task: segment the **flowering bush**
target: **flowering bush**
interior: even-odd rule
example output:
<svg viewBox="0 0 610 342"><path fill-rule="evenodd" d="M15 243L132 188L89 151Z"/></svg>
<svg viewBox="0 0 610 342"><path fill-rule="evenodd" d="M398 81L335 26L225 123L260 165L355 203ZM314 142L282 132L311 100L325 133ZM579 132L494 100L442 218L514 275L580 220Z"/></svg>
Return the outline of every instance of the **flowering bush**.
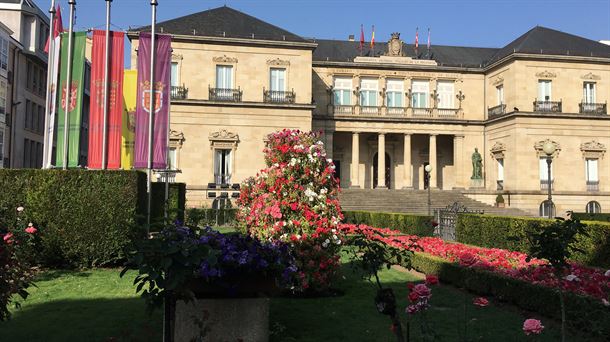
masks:
<svg viewBox="0 0 610 342"><path fill-rule="evenodd" d="M269 135L267 144L264 150L266 168L262 170L254 177L247 180L242 184L240 197L238 201L240 207L238 218L244 223L248 234L261 240L289 242L294 246L299 270L297 291L313 290L320 291L327 289L339 266L338 252L343 239L337 226L343 218L338 201L339 184L334 175L334 166L331 159L327 159L323 143L319 139L320 133L292 130L283 130Z"/></svg>
<svg viewBox="0 0 610 342"><path fill-rule="evenodd" d="M12 223L9 228L0 227L0 321L10 318L9 305L14 302L17 307L20 302L16 302L14 295L18 295L25 300L28 295L27 288L29 287L32 276L31 265L36 254L36 242L38 241L37 230L32 223L27 223L23 206L17 208L16 221Z"/></svg>
<svg viewBox="0 0 610 342"><path fill-rule="evenodd" d="M544 328L540 320L532 319L526 319L523 324L523 330L526 335L530 335L533 334L537 335L541 333Z"/></svg>

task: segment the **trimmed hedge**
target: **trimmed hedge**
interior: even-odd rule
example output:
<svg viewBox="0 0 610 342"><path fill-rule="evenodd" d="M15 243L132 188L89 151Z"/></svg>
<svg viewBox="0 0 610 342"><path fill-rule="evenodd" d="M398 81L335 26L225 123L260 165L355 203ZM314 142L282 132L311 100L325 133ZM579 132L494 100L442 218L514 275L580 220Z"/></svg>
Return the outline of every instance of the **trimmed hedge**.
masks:
<svg viewBox="0 0 610 342"><path fill-rule="evenodd" d="M168 216L171 221L179 220L183 223L185 216L186 188L186 184L182 183L169 183L169 205ZM152 182L152 189L151 221L158 221L164 219L165 182ZM146 192L144 188L143 195L146 196ZM144 198L142 203L146 203L146 198Z"/></svg>
<svg viewBox="0 0 610 342"><path fill-rule="evenodd" d="M85 267L115 264L125 257L125 250L134 240L144 236L144 230L146 203L146 176L143 172L131 171L65 170L1 169L0 174L0 225L5 226L14 221L17 206L23 206L28 219L32 221L39 229L41 240L41 264L49 266L68 266ZM153 185L153 199L162 198L153 204L153 219L163 218L163 204L164 188ZM178 191L174 195L172 203L184 203L184 191Z"/></svg>
<svg viewBox="0 0 610 342"><path fill-rule="evenodd" d="M572 218L577 219L583 221L593 221L610 222L610 213L572 213Z"/></svg>
<svg viewBox="0 0 610 342"><path fill-rule="evenodd" d="M343 211L345 223L360 224L364 224L375 227L389 228L391 229L398 230L406 234L422 236L433 236L434 228L432 224L433 216L398 213L387 213L363 211Z"/></svg>
<svg viewBox="0 0 610 342"><path fill-rule="evenodd" d="M526 232L534 230L540 224L551 224L552 220L547 219L468 214L459 214L456 226L456 240L462 243L491 248L498 248L529 253L529 244L526 238ZM610 268L610 223L583 221L587 226L588 236L578 236L579 241L576 246L584 251L584 253L577 252L573 255L572 260L591 266Z"/></svg>
<svg viewBox="0 0 610 342"><path fill-rule="evenodd" d="M238 209L236 208L215 209L211 208L189 208L186 212L186 224L190 226L219 226L236 225L236 216Z"/></svg>
<svg viewBox="0 0 610 342"><path fill-rule="evenodd" d="M493 296L502 301L509 302L524 309L537 312L543 315L557 319L561 318L559 295L557 290L533 284L517 279L510 278L491 272L474 268L463 267L440 258L423 253L415 253L412 257L412 267L422 273L437 275L441 281L461 287L478 294ZM571 327L580 331L585 331L599 337L610 336L610 312L600 301L590 297L581 296L571 293L565 293L566 315L566 320Z"/></svg>

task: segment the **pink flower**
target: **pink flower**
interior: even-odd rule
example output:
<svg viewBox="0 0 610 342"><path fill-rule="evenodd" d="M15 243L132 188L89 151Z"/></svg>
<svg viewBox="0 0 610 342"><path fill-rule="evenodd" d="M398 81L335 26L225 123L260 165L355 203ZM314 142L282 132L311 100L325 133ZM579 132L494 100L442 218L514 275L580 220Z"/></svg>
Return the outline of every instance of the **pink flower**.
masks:
<svg viewBox="0 0 610 342"><path fill-rule="evenodd" d="M526 319L523 324L523 330L526 335L535 334L540 334L544 328L540 320L532 319Z"/></svg>
<svg viewBox="0 0 610 342"><path fill-rule="evenodd" d="M473 300L473 304L480 307L485 307L489 305L489 301L486 298L482 297L478 297Z"/></svg>
<svg viewBox="0 0 610 342"><path fill-rule="evenodd" d="M439 283L439 280L437 276L433 275L426 275L426 279L425 280L427 285L435 285Z"/></svg>
<svg viewBox="0 0 610 342"><path fill-rule="evenodd" d="M35 227L31 226L30 226L25 229L25 231L26 233L30 234L34 234L38 231L37 230Z"/></svg>
<svg viewBox="0 0 610 342"><path fill-rule="evenodd" d="M602 301L603 305L607 307L609 307L610 305L610 301L606 300L608 299L603 298Z"/></svg>
<svg viewBox="0 0 610 342"><path fill-rule="evenodd" d="M465 253L463 253L459 258L459 263L464 266L469 267L473 265L477 262L477 258L474 255L467 252Z"/></svg>
<svg viewBox="0 0 610 342"><path fill-rule="evenodd" d="M414 286L413 291L420 299L427 299L431 297L431 290L424 284L418 284Z"/></svg>
<svg viewBox="0 0 610 342"><path fill-rule="evenodd" d="M604 274L604 276L610 278L610 270L607 270Z"/></svg>
<svg viewBox="0 0 610 342"><path fill-rule="evenodd" d="M10 232L5 235L4 235L3 239L5 243L10 244L14 241L12 241L13 236L14 235Z"/></svg>
<svg viewBox="0 0 610 342"><path fill-rule="evenodd" d="M406 308L406 312L409 314L414 314L418 312L419 310L419 306L415 305L410 305Z"/></svg>

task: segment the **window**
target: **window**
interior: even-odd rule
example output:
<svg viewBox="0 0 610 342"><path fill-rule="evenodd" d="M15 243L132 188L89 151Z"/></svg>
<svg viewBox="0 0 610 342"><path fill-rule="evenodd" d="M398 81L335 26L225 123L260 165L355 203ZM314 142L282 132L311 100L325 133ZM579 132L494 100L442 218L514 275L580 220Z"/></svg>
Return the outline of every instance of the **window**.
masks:
<svg viewBox="0 0 610 342"><path fill-rule="evenodd" d="M171 65L171 86L174 87L178 87L179 85L178 62L172 62Z"/></svg>
<svg viewBox="0 0 610 342"><path fill-rule="evenodd" d="M587 203L586 208L586 213L601 213L601 206L598 202L594 201L591 201Z"/></svg>
<svg viewBox="0 0 610 342"><path fill-rule="evenodd" d="M589 82L584 82L583 85L583 103L588 104L590 104L595 103L596 99L595 83Z"/></svg>
<svg viewBox="0 0 610 342"><path fill-rule="evenodd" d="M27 81L26 85L27 89L32 89L33 71L33 66L32 62L28 61L27 64L26 74L27 80L25 81Z"/></svg>
<svg viewBox="0 0 610 342"><path fill-rule="evenodd" d="M0 126L0 168L3 168L4 166L3 161L4 163L4 127Z"/></svg>
<svg viewBox="0 0 610 342"><path fill-rule="evenodd" d="M540 179L545 181L548 180L548 170L547 157L540 157L539 159L539 163ZM554 178L552 167L552 164L551 166L551 180L555 179Z"/></svg>
<svg viewBox="0 0 610 342"><path fill-rule="evenodd" d="M504 104L504 89L503 85L500 85L496 87L497 99L497 105L501 105Z"/></svg>
<svg viewBox="0 0 610 342"><path fill-rule="evenodd" d="M503 185L504 177L504 161L501 157L500 159L496 159L497 165L497 189L499 190L503 190L504 184Z"/></svg>
<svg viewBox="0 0 610 342"><path fill-rule="evenodd" d="M30 166L30 157L31 153L29 139L24 139L24 144L23 148L24 152L23 165L24 168L29 168Z"/></svg>
<svg viewBox="0 0 610 342"><path fill-rule="evenodd" d="M455 99L454 90L454 81L439 81L437 84L437 89L439 104L439 108L444 109L454 109L454 97Z"/></svg>
<svg viewBox="0 0 610 342"><path fill-rule="evenodd" d="M541 101L551 101L551 81L549 80L539 80L538 83L538 100Z"/></svg>
<svg viewBox="0 0 610 342"><path fill-rule="evenodd" d="M285 75L286 70L282 68L271 68L270 71L270 86L269 86L271 91L285 91L286 88Z"/></svg>
<svg viewBox="0 0 610 342"><path fill-rule="evenodd" d="M404 81L397 79L388 79L386 86L386 102L387 107L403 107L403 97Z"/></svg>
<svg viewBox="0 0 610 342"><path fill-rule="evenodd" d="M31 101L27 100L26 99L26 104L25 121L24 128L27 129L31 129L31 121L32 105Z"/></svg>
<svg viewBox="0 0 610 342"><path fill-rule="evenodd" d="M555 206L553 202L548 200L544 200L540 205L539 210L539 216L542 217L553 217L556 215L555 212Z"/></svg>
<svg viewBox="0 0 610 342"><path fill-rule="evenodd" d="M7 83L4 81L0 81L0 123L5 123L6 110L7 94Z"/></svg>
<svg viewBox="0 0 610 342"><path fill-rule="evenodd" d="M216 88L227 89L233 89L233 67L225 65L216 65Z"/></svg>
<svg viewBox="0 0 610 342"><path fill-rule="evenodd" d="M412 104L413 108L428 108L429 86L429 82L426 80L414 80L412 84Z"/></svg>
<svg viewBox="0 0 610 342"><path fill-rule="evenodd" d="M45 108L42 106L38 106L38 127L39 127L38 131L40 134L44 134L45 120Z"/></svg>
<svg viewBox="0 0 610 342"><path fill-rule="evenodd" d="M366 78L362 78L360 86L361 86L360 93L360 106L377 106L378 79Z"/></svg>
<svg viewBox="0 0 610 342"><path fill-rule="evenodd" d="M215 149L214 170L214 176L216 184L229 184L231 180L231 154L232 150L228 149Z"/></svg>
<svg viewBox="0 0 610 342"><path fill-rule="evenodd" d="M169 150L169 163L168 168L171 170L176 170L177 168L177 151L175 147L171 147Z"/></svg>
<svg viewBox="0 0 610 342"><path fill-rule="evenodd" d="M599 181L598 176L598 159L586 159L586 177L587 182L597 182Z"/></svg>
<svg viewBox="0 0 610 342"><path fill-rule="evenodd" d="M6 72L8 68L8 52L9 54L8 47L8 40L5 39L0 37L0 70L4 71Z"/></svg>
<svg viewBox="0 0 610 342"><path fill-rule="evenodd" d="M338 77L334 79L334 105L344 105L346 106L351 104L352 79L347 77Z"/></svg>

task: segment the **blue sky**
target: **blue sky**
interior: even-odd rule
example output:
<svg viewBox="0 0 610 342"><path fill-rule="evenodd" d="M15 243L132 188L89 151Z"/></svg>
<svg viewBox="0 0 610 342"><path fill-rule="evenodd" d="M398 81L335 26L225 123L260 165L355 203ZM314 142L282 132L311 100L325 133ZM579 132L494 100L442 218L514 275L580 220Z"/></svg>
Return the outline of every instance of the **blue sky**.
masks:
<svg viewBox="0 0 610 342"><path fill-rule="evenodd" d="M370 39L371 25L375 25L375 36L377 41L386 41L392 32L401 32L401 38L409 43L413 42L416 27L420 27L420 42L425 44L427 27L431 28L432 44L489 47L501 47L537 25L545 26L596 40L610 40L610 0L431 0L427 1L409 0L349 0L237 0L215 1L191 0L158 0L158 22L196 12L227 5L304 37L336 39L346 39L352 33L358 38L360 34L360 25L364 24L366 40ZM117 30L150 24L150 0L114 0L111 22ZM105 0L77 0L76 25L77 29L103 28L105 23ZM68 0L55 0L61 5L64 18L64 26L68 26ZM46 12L50 6L51 0L34 0Z"/></svg>

